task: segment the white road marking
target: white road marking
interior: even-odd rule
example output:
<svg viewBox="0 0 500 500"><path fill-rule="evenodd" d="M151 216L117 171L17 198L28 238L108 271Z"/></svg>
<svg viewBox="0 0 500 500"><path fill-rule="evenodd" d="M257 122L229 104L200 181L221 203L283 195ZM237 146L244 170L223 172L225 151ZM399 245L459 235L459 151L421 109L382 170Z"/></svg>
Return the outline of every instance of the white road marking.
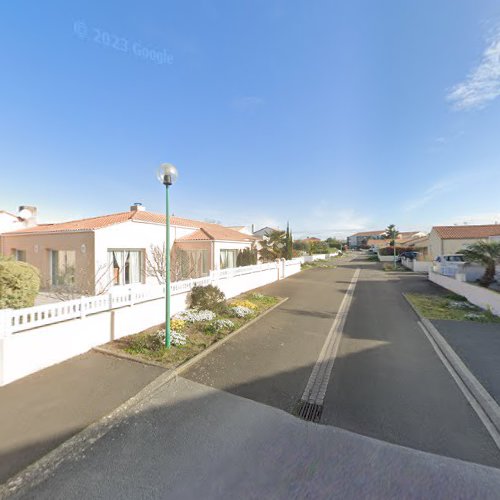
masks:
<svg viewBox="0 0 500 500"><path fill-rule="evenodd" d="M427 330L420 320L418 324L428 339L439 358L448 371L455 382L467 400L474 410L496 444L496 445L500 450L500 435L495 426L491 421L481 406L462 380L451 364L441 350L430 333Z"/></svg>
<svg viewBox="0 0 500 500"><path fill-rule="evenodd" d="M324 400L334 362L338 351L343 330L357 281L361 270L357 268L353 276L337 314L320 353L319 357L313 369L301 399L304 401L315 404L322 405Z"/></svg>

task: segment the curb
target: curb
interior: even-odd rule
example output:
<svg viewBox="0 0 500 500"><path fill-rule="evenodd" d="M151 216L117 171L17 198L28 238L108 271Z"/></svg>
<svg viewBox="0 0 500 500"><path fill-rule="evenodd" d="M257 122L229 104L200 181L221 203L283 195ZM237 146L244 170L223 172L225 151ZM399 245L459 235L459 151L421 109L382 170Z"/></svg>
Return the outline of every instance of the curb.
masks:
<svg viewBox="0 0 500 500"><path fill-rule="evenodd" d="M444 338L430 320L424 317L403 293L405 299L416 314L425 330L435 342L436 346L451 366L461 381L469 391L491 423L496 431L497 437L492 436L500 449L500 406L468 368Z"/></svg>
<svg viewBox="0 0 500 500"><path fill-rule="evenodd" d="M92 445L114 428L125 421L132 413L136 407L143 403L162 387L174 381L181 373L238 334L288 300L288 298L283 298L279 302L233 332L210 346L173 370L169 370L159 363L149 362L144 363L162 367L167 370L147 385L136 394L123 403L110 413L98 420L67 440L51 451L10 478L0 486L0 500L5 499L23 489L31 489L45 480L60 464L69 459L77 459L88 447ZM142 363L143 361L124 354L99 348L92 349L104 354Z"/></svg>
<svg viewBox="0 0 500 500"><path fill-rule="evenodd" d="M253 319L225 337L216 342L204 350L188 360L174 370L177 375L185 371L192 365L199 361L234 337L241 332L256 322L287 301L288 297L280 299L280 301L257 317Z"/></svg>
<svg viewBox="0 0 500 500"><path fill-rule="evenodd" d="M167 368L163 365L161 363L145 359L135 357L126 353L101 347L93 347L91 350L102 354L139 363L142 364L162 368L166 370Z"/></svg>

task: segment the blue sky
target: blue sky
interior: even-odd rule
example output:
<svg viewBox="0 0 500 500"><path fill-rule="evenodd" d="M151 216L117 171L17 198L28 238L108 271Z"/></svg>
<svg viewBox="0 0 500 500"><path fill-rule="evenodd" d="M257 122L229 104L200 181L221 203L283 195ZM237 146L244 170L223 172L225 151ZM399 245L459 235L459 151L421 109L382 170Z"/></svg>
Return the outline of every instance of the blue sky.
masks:
<svg viewBox="0 0 500 500"><path fill-rule="evenodd" d="M218 220L226 224L286 225L288 219L296 235L346 235L361 229L382 228L393 222L401 229L427 229L436 224L500 221L500 3L496 0L345 1L229 0L110 2L2 0L0 4L1 77L0 82L0 208L13 211L19 204L35 204L43 221L62 220L122 211L134 202L143 202L151 211L163 210L163 191L153 175L160 162L169 161L177 165L181 177L172 190L173 213L180 216Z"/></svg>

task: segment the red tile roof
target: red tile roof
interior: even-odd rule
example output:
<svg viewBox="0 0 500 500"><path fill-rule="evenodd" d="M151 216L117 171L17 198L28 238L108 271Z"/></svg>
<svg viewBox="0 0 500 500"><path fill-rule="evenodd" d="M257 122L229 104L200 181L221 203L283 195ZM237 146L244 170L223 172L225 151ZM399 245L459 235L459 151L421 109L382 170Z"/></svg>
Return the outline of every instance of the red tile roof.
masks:
<svg viewBox="0 0 500 500"><path fill-rule="evenodd" d="M442 239L485 239L491 236L500 236L500 224L492 224L488 225L473 225L451 226L434 226L433 228Z"/></svg>
<svg viewBox="0 0 500 500"><path fill-rule="evenodd" d="M209 240L220 241L244 241L248 242L255 241L259 238L249 235L247 235L238 231L215 224L205 224L203 227L188 235L178 238L177 241Z"/></svg>
<svg viewBox="0 0 500 500"><path fill-rule="evenodd" d="M420 236L422 237L418 237L410 239L405 241L406 246L417 247L427 247L429 244L429 236Z"/></svg>
<svg viewBox="0 0 500 500"><path fill-rule="evenodd" d="M165 215L144 211L128 211L119 213L53 224L42 224L29 228L25 228L10 232L9 234L57 233L62 232L68 232L91 231L107 227L112 225L130 221L158 224L165 224L166 220ZM206 233L209 239L216 240L243 241L254 241L256 238L222 226L215 224L178 217L172 216L169 221L173 225L196 229L203 228L210 232L200 234L200 230L196 231L192 234L180 239L207 239Z"/></svg>
<svg viewBox="0 0 500 500"><path fill-rule="evenodd" d="M391 241L390 239L368 239L366 244L369 246L376 246L381 248L389 245Z"/></svg>
<svg viewBox="0 0 500 500"><path fill-rule="evenodd" d="M165 224L166 219L165 215L144 211L128 211L119 213L59 223L47 224L42 224L29 228L21 229L14 232L19 233L60 232L90 231L106 227L131 220L132 221L146 222L157 224ZM172 225L187 227L198 228L207 223L199 221L172 216L170 220Z"/></svg>

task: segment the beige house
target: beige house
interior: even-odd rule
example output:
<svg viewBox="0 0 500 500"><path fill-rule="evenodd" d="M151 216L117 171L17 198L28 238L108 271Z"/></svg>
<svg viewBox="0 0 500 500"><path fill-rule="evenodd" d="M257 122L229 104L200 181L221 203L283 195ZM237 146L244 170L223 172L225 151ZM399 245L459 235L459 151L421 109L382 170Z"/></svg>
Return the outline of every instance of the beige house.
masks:
<svg viewBox="0 0 500 500"><path fill-rule="evenodd" d="M429 236L429 254L433 260L440 255L454 254L472 244L481 240L495 240L500 238L500 224L492 224L488 225L435 226L434 225Z"/></svg>
<svg viewBox="0 0 500 500"><path fill-rule="evenodd" d="M138 203L125 212L54 224L41 224L0 234L0 253L26 261L39 269L42 277L42 286L46 289L68 285L89 294L99 293L113 286L128 285L143 283L158 283L158 277L150 271L156 260L164 261L165 229L165 216L147 211ZM255 244L257 238L222 226L178 217L171 217L170 235L173 279L183 279L208 275L209 271L235 266L238 252Z"/></svg>
<svg viewBox="0 0 500 500"><path fill-rule="evenodd" d="M419 255L418 260L430 260L429 249L429 234L424 236L419 236L405 241L404 246L410 247L415 251L421 253L421 259Z"/></svg>

